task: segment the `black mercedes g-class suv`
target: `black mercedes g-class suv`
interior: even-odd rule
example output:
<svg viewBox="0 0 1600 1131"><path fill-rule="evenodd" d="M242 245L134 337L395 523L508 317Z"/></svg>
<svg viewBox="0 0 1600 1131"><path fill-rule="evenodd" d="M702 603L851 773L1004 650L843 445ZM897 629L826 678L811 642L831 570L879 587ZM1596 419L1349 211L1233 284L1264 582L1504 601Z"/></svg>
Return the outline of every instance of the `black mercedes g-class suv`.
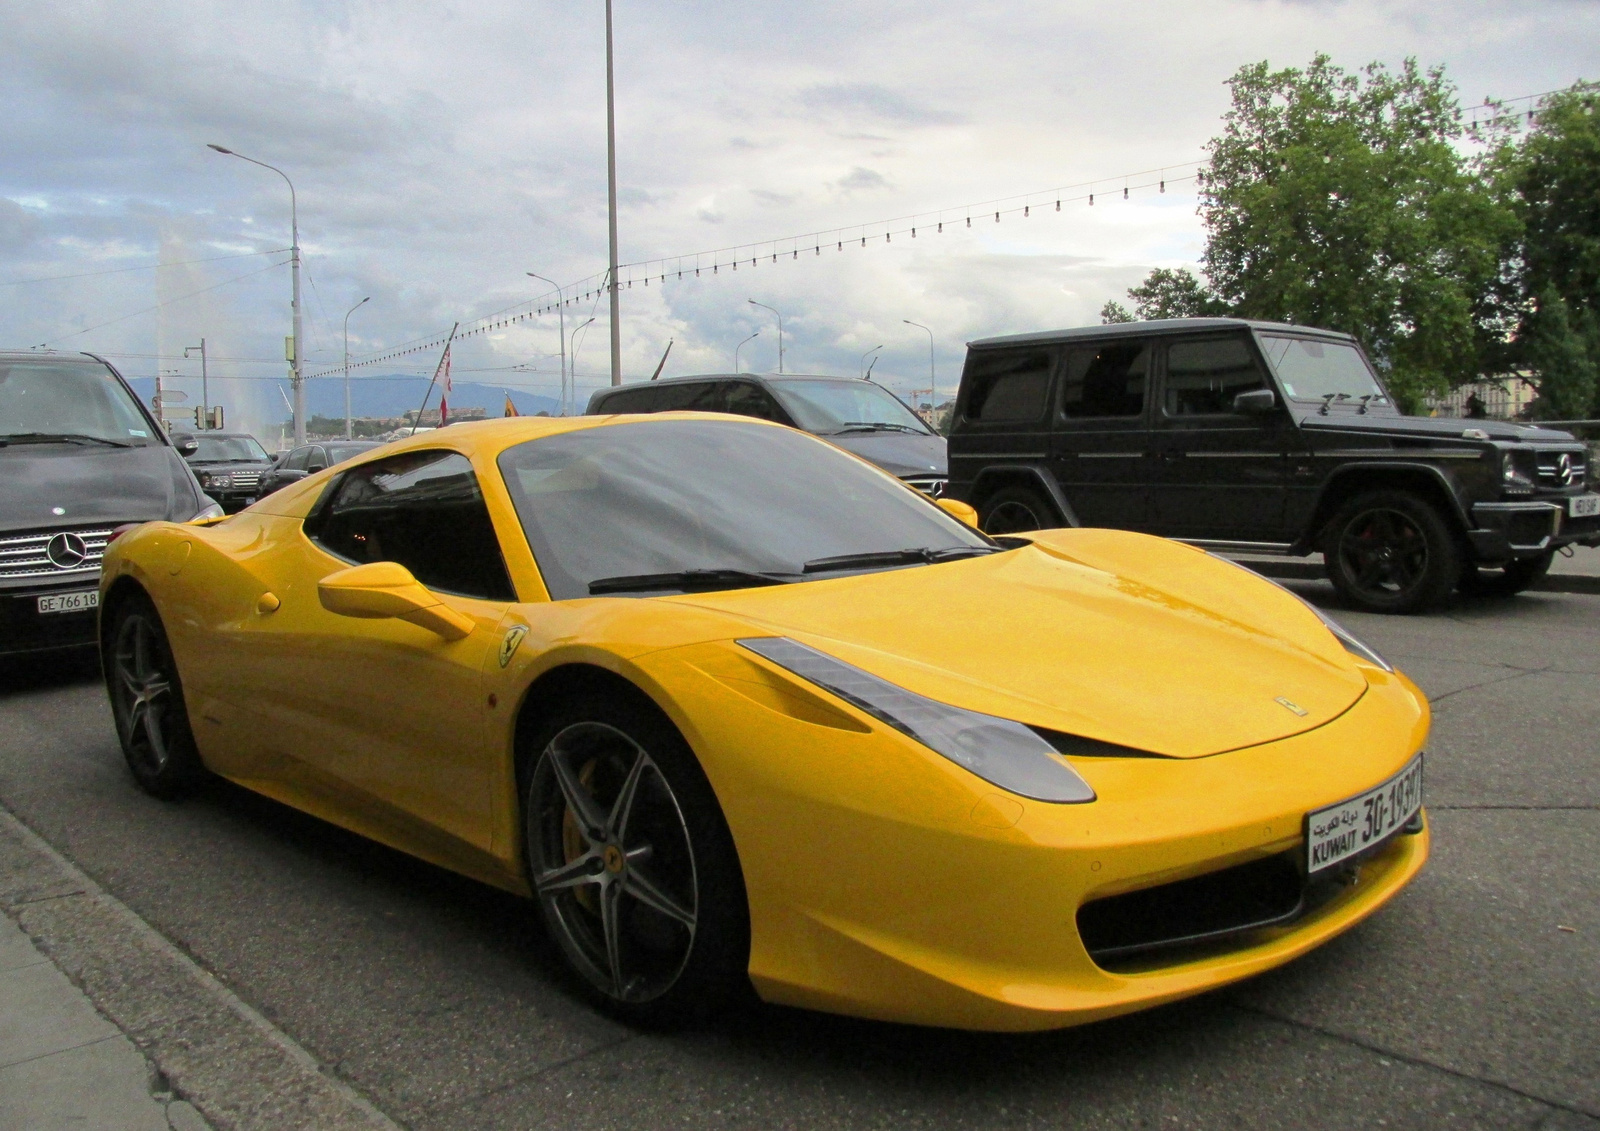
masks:
<svg viewBox="0 0 1600 1131"><path fill-rule="evenodd" d="M1428 608L1455 589L1514 594L1544 575L1556 550L1568 544L1600 545L1600 500L1587 481L1587 448L1568 433L1496 421L1408 417L1398 412L1359 345L1347 335L1300 326L1231 319L1186 319L1107 325L970 342L949 440L950 494L976 507L985 532L1002 534L1061 525L1095 525L1143 531L1225 551L1324 555L1329 576L1348 603L1364 610L1401 613Z"/></svg>

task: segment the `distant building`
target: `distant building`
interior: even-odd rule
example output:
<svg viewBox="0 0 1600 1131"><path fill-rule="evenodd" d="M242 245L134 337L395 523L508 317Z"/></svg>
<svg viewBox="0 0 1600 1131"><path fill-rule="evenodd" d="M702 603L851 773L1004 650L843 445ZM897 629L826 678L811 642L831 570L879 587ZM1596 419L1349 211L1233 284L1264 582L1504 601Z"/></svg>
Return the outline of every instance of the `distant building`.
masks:
<svg viewBox="0 0 1600 1131"><path fill-rule="evenodd" d="M1537 388L1519 376L1510 376L1461 385L1444 397L1430 399L1425 403L1433 416L1466 418L1481 415L1486 418L1506 420L1524 419L1532 403L1538 396Z"/></svg>

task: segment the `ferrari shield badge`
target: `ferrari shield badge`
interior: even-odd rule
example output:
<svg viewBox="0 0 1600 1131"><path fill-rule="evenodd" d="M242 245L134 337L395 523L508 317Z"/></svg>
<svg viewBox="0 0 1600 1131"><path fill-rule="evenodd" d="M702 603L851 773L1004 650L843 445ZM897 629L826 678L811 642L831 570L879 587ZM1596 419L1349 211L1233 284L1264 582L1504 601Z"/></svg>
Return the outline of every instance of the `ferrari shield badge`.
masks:
<svg viewBox="0 0 1600 1131"><path fill-rule="evenodd" d="M500 667L505 668L509 663L513 655L528 632L527 626L517 625L509 629L500 646L498 658Z"/></svg>

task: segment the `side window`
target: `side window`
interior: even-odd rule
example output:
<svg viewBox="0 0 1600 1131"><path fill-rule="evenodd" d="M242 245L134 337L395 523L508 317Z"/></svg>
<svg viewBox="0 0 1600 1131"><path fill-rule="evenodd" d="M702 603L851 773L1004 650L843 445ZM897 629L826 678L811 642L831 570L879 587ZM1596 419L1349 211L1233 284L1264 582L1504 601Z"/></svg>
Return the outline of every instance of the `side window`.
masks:
<svg viewBox="0 0 1600 1131"><path fill-rule="evenodd" d="M1147 342L1128 341L1075 350L1069 355L1063 381L1061 412L1067 418L1124 418L1141 416L1144 408L1151 350Z"/></svg>
<svg viewBox="0 0 1600 1131"><path fill-rule="evenodd" d="M306 467L309 473L314 473L326 469L328 465L327 453L321 446L315 446L310 449Z"/></svg>
<svg viewBox="0 0 1600 1131"><path fill-rule="evenodd" d="M457 452L421 451L401 454L353 468L339 477L332 491L306 526L309 537L331 553L358 564L390 560L405 566L425 586L454 594L493 600L514 600L514 595L485 503L469 461Z"/></svg>
<svg viewBox="0 0 1600 1131"><path fill-rule="evenodd" d="M666 384L655 391L659 399L653 411L694 411L717 412L726 411L725 385L719 382Z"/></svg>
<svg viewBox="0 0 1600 1131"><path fill-rule="evenodd" d="M641 414L656 411L657 389L643 388L619 391L610 395L598 406L598 412L624 414Z"/></svg>
<svg viewBox="0 0 1600 1131"><path fill-rule="evenodd" d="M1234 397L1240 393L1266 387L1265 379L1246 341L1237 338L1177 342L1168 348L1163 410L1168 417L1227 414L1232 411Z"/></svg>
<svg viewBox="0 0 1600 1131"><path fill-rule="evenodd" d="M1048 394L1053 360L1053 352L1042 349L974 351L970 354L962 383L968 392L963 412L966 419L985 423L1038 421L1043 415Z"/></svg>
<svg viewBox="0 0 1600 1131"><path fill-rule="evenodd" d="M284 465L286 469L303 471L307 469L307 463L310 452L310 447L301 447L291 452Z"/></svg>
<svg viewBox="0 0 1600 1131"><path fill-rule="evenodd" d="M789 420L769 393L758 385L746 382L733 382L728 385L725 406L725 411L735 414L788 424Z"/></svg>

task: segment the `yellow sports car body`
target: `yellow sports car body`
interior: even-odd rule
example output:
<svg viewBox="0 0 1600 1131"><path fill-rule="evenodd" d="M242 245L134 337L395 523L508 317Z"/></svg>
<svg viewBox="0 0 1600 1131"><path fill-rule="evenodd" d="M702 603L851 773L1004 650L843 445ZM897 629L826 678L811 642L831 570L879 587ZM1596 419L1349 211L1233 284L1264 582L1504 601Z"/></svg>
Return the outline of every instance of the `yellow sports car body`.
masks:
<svg viewBox="0 0 1600 1131"><path fill-rule="evenodd" d="M1054 530L995 542L959 520L960 503L938 504L826 441L779 426L727 416L674 414L467 423L379 448L209 524L148 523L118 536L104 555L100 629L109 693L129 766L145 789L169 796L206 771L422 858L535 899L578 984L613 1012L645 1022L673 1018L751 992L773 1002L903 1022L993 1030L1045 1029L1090 1021L1194 994L1285 963L1370 915L1422 868L1430 842L1419 794L1429 707L1413 683L1293 594L1235 565L1175 542L1105 529Z"/></svg>

